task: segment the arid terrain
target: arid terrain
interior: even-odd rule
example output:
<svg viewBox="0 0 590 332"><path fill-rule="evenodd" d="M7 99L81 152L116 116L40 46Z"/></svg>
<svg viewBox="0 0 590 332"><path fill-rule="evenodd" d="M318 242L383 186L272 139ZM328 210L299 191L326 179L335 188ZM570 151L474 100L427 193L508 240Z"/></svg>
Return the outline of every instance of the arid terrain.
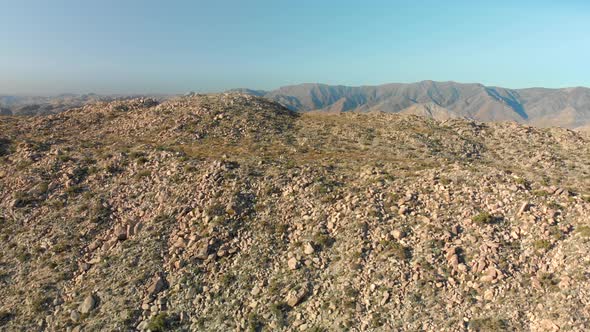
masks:
<svg viewBox="0 0 590 332"><path fill-rule="evenodd" d="M0 118L0 331L555 331L590 331L590 137L582 132L557 128L539 128L513 123L482 123L450 117L443 121L410 114L380 113L297 113L267 99L251 95L230 93L179 97L163 101L144 98L90 104L49 116Z"/></svg>

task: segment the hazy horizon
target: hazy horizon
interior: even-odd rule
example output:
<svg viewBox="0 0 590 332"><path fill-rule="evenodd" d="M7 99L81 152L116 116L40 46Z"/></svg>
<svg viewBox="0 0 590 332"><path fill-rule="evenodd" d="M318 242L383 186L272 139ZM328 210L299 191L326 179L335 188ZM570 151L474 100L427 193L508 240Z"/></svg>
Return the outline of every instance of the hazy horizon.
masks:
<svg viewBox="0 0 590 332"><path fill-rule="evenodd" d="M255 91L263 91L267 92L286 87L299 85L314 84L334 86L359 87L368 87L381 86L391 84L419 84L417 83L432 81L436 83L442 83L471 84L481 84L487 87L499 87L513 90L530 89L549 89L553 90L562 89L570 89L581 88L590 89L590 86L577 86L549 87L540 86L520 87L516 88L489 84L485 84L481 82L459 82L451 80L445 81L436 81L427 79L413 82L387 82L379 84L352 85L340 84L332 84L320 82L304 82L287 85L278 86L268 89L261 89L250 87L231 87L226 89L206 91L200 91L195 89L183 91L165 93L145 91L102 93L98 93L93 91L79 92L71 92L67 91L55 93L47 94L21 93L4 93L0 90L0 96L29 97L54 97L68 95L87 95L110 96L121 96L121 97L137 95L138 96L164 96L181 95L189 93L222 93L232 90L243 89L247 89Z"/></svg>
<svg viewBox="0 0 590 332"><path fill-rule="evenodd" d="M424 80L468 82L516 89L533 87L556 88L590 86L590 66L586 65L590 54L590 4L583 1L536 1L476 3L466 1L438 2L430 0L412 4L400 1L371 1L360 4L352 1L301 2L285 4L262 0L246 3L239 1L219 1L214 4L202 1L172 1L164 4L156 1L105 1L98 3L84 3L68 0L51 1L25 0L18 3L4 1L0 27L3 50L0 54L0 95L48 96L66 93L127 94L179 94L187 92L217 92L238 88L270 90L303 82L353 86L419 82Z"/></svg>

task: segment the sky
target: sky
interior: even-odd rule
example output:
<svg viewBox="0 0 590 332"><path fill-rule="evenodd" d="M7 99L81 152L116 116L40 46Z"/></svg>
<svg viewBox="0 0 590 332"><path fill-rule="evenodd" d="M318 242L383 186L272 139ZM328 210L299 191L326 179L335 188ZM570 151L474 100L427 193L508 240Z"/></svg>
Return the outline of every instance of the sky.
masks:
<svg viewBox="0 0 590 332"><path fill-rule="evenodd" d="M590 0L487 1L303 0L224 0L208 1L100 0L0 0L0 94L22 94L45 95L63 93L156 93L213 92L240 87L269 90L288 85L313 82L347 85L374 85L394 82L409 83L423 80L473 82L510 88L590 86Z"/></svg>

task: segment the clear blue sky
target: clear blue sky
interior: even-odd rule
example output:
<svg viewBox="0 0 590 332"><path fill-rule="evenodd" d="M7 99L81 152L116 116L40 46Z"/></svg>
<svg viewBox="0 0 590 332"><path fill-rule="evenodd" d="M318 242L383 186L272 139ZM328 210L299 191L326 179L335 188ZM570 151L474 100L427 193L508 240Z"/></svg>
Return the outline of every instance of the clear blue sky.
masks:
<svg viewBox="0 0 590 332"><path fill-rule="evenodd" d="M515 88L537 86L553 87L590 86L590 1L580 0L546 1L451 1L431 0L421 1L219 0L213 1L91 0L0 0L0 94L51 94L65 92L130 93L216 91L237 87L265 89L306 82L353 85L370 85L391 82L411 82L423 80L449 80L481 83Z"/></svg>

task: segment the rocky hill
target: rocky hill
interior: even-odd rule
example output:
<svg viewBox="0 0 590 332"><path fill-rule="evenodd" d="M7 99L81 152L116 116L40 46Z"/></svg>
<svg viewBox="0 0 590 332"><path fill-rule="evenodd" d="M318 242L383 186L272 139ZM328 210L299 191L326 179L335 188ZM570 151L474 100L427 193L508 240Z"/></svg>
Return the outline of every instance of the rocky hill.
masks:
<svg viewBox="0 0 590 332"><path fill-rule="evenodd" d="M142 97L143 96L109 95L85 94L81 95L71 94L63 94L61 95L47 97L35 96L16 96L0 95L0 115L7 115L30 116L55 114L63 112L70 109L83 106L89 104L100 102L106 102L118 100L124 100ZM158 96L159 100L166 96Z"/></svg>
<svg viewBox="0 0 590 332"><path fill-rule="evenodd" d="M94 104L43 117L1 117L0 126L0 330L13 331L348 331L495 331L499 330L584 331L590 329L590 137L567 129L542 129L507 123L481 123L449 117L440 121L410 114L366 113L295 113L265 98L241 94L191 95L164 101L141 99ZM439 108L431 107L415 111L445 113Z"/></svg>
<svg viewBox="0 0 590 332"><path fill-rule="evenodd" d="M464 84L453 82L424 81L410 84L389 84L377 86L348 87L317 84L305 84L290 86L267 92L263 91L243 89L239 91L259 96L263 96L281 103L293 110L302 111L342 112L353 111L362 112L373 111L415 113L418 109L418 114L441 116L445 118L462 118L485 122L510 121L543 127L558 126L573 129L581 129L590 125L590 88L545 89L541 88L521 89L511 89L485 86L481 84ZM430 111L434 107L438 109L433 115Z"/></svg>

